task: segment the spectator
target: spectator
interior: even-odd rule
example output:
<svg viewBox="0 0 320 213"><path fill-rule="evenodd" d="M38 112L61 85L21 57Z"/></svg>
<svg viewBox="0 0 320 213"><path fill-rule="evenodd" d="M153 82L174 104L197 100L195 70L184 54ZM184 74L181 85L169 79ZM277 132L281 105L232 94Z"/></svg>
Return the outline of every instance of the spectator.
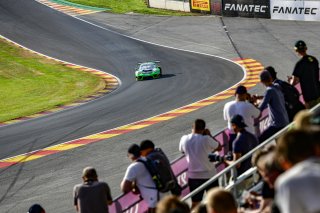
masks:
<svg viewBox="0 0 320 213"><path fill-rule="evenodd" d="M304 104L300 101L300 94L298 90L292 85L288 83L277 78L277 74L272 66L269 66L264 69L270 73L274 85L280 88L281 91L284 96L285 103L285 107L288 114L289 122L293 121L294 117L297 113L305 108Z"/></svg>
<svg viewBox="0 0 320 213"><path fill-rule="evenodd" d="M254 105L249 102L248 101L250 95L247 92L247 90L245 86L238 86L235 92L235 100L229 102L225 104L223 112L224 116L224 120L228 120L228 127L230 131L229 140L229 149L231 152L232 148L232 141L235 139L236 135L233 130L231 124L231 119L234 115L238 114L242 116L244 120L247 125L246 130L252 133L253 134L255 134L254 121L254 119L258 118L260 114L260 112Z"/></svg>
<svg viewBox="0 0 320 213"><path fill-rule="evenodd" d="M29 208L28 213L45 213L45 211L42 207L42 206L38 204L35 204L33 205Z"/></svg>
<svg viewBox="0 0 320 213"><path fill-rule="evenodd" d="M284 97L282 93L279 88L275 87L272 83L272 79L270 74L268 71L264 71L260 73L260 82L266 86L266 91L264 96L258 108L259 108L261 112L266 108L268 107L269 113L269 125L262 133L259 137L259 141L260 143L264 141L273 135L284 127L289 124L288 114L287 113L285 108L285 104Z"/></svg>
<svg viewBox="0 0 320 213"><path fill-rule="evenodd" d="M275 195L274 185L277 178L283 171L276 163L276 161L274 157L274 154L275 146L272 145L265 149L261 149L254 153L253 157L252 158L252 164L257 167L257 169L263 180L261 195L262 198L257 212L267 213L270 212L276 213L274 212L279 212L277 208L274 204L274 193Z"/></svg>
<svg viewBox="0 0 320 213"><path fill-rule="evenodd" d="M140 148L138 144L134 144L129 147L128 152L128 157L132 162L127 169L124 177L122 181L120 186L122 191L125 193L132 191L136 192L138 190L148 206L148 213L152 213L156 212L156 207L157 203L160 199L158 190L157 190L155 185L149 172L143 163L138 162L138 158L145 161L146 159L140 156Z"/></svg>
<svg viewBox="0 0 320 213"><path fill-rule="evenodd" d="M156 148L153 142L149 140L145 140L140 143L140 146L141 156L145 157L154 161L158 162L157 166L154 168L156 169L158 174L162 177L163 182L165 182L164 187L165 188L169 189L173 195L175 195L180 196L181 194L182 189L178 183L176 178L173 172L171 167L170 162L164 152L159 148L154 149Z"/></svg>
<svg viewBox="0 0 320 213"><path fill-rule="evenodd" d="M290 84L295 85L300 82L303 97L305 102L305 106L309 109L316 105L317 102L319 102L320 93L319 70L319 63L317 59L313 56L307 54L307 47L305 41L300 40L295 43L295 50L301 58L296 64L293 72L291 77L287 78Z"/></svg>
<svg viewBox="0 0 320 213"><path fill-rule="evenodd" d="M207 213L207 209L206 204L202 203L199 203L194 209L192 212L193 213Z"/></svg>
<svg viewBox="0 0 320 213"><path fill-rule="evenodd" d="M237 136L233 143L233 150L232 148L233 159L232 161L225 159L225 163L229 164L228 165L232 164L254 148L258 145L258 141L256 137L256 136L249 132L244 128L248 125L246 125L242 116L240 115L236 115L232 117L231 121L232 127ZM250 158L248 158L248 159L237 165L237 173L238 177L240 175L252 167Z"/></svg>
<svg viewBox="0 0 320 213"><path fill-rule="evenodd" d="M233 196L230 192L225 190L217 187L210 190L207 195L207 212L210 213L237 213L237 204L234 197Z"/></svg>
<svg viewBox="0 0 320 213"><path fill-rule="evenodd" d="M221 149L220 144L216 141L215 141L210 132L206 127L205 121L201 119L196 119L193 125L192 133L187 135L182 136L179 146L179 150L186 155L186 159L188 163L188 184L191 192L200 186L216 174L216 169L214 165L208 161L208 153ZM213 187L218 185L218 181L215 181L209 186L204 190L203 190L192 197L192 209L199 204L202 199L205 190L208 190Z"/></svg>
<svg viewBox="0 0 320 213"><path fill-rule="evenodd" d="M277 146L276 153L276 157L283 169L287 170L281 175L280 175L276 182L276 202L279 208L282 213L311 213L320 212L319 191L320 193L320 159L316 152L315 146L319 139L319 137L315 137L315 135L319 136L319 131L315 132L308 132L304 130L292 130L280 137Z"/></svg>
<svg viewBox="0 0 320 213"><path fill-rule="evenodd" d="M108 205L112 205L112 199L110 191L108 184L104 182L99 182L96 170L92 167L86 167L83 171L82 180L83 178L83 183L74 186L73 192L74 196L74 204L77 212L82 213L95 213L108 212Z"/></svg>
<svg viewBox="0 0 320 213"><path fill-rule="evenodd" d="M160 200L161 201L157 204L157 208L156 213L186 213L190 212L190 209L188 205L180 200L177 196L171 195L169 195Z"/></svg>

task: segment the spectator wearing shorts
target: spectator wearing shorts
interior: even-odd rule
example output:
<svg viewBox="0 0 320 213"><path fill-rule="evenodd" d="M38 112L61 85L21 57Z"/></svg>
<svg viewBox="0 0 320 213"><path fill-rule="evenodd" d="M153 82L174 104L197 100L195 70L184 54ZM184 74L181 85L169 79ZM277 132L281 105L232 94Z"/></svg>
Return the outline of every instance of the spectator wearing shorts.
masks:
<svg viewBox="0 0 320 213"><path fill-rule="evenodd" d="M222 149L220 145L212 136L210 132L206 127L205 121L201 119L196 119L193 125L192 129L192 133L182 136L179 146L179 150L186 155L186 159L188 163L188 183L191 192L200 186L216 174L217 172L214 164L211 163L208 158L208 154L214 151ZM191 198L192 200L192 209L201 202L203 195L205 190L208 190L213 187L218 186L218 181L215 181L209 186L204 190L201 191Z"/></svg>
<svg viewBox="0 0 320 213"><path fill-rule="evenodd" d="M129 147L127 154L128 157L132 162L127 169L123 179L120 186L123 193L127 193L133 190L135 194L139 192L141 196L148 205L148 213L156 213L156 207L157 203L160 199L160 195L151 176L151 175L145 166L142 162L138 162L138 160L147 160L143 157L141 157L140 152L141 151L139 145L134 144Z"/></svg>
<svg viewBox="0 0 320 213"><path fill-rule="evenodd" d="M96 170L92 167L85 167L82 175L83 183L81 184L75 185L73 190L74 200L74 204L77 212L82 213L99 213L104 212L108 213L108 205L112 205L112 198L109 187L107 183L98 181L98 176Z"/></svg>
<svg viewBox="0 0 320 213"><path fill-rule="evenodd" d="M319 63L317 59L313 56L307 54L307 46L305 42L300 40L295 43L295 50L301 58L296 64L293 71L292 76L288 78L289 84L295 85L300 82L301 89L303 97L305 102L305 106L309 109L316 105L319 101L320 93L319 70Z"/></svg>

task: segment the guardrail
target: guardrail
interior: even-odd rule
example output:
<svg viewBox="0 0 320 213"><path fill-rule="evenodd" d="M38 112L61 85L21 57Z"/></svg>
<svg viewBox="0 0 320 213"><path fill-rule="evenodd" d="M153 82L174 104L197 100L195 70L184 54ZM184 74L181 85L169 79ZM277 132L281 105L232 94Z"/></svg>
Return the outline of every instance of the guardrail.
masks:
<svg viewBox="0 0 320 213"><path fill-rule="evenodd" d="M195 194L204 188L213 181L214 181L226 174L232 170L236 164L231 165L226 168L224 164L217 165L217 170L219 173L206 182L206 183L191 193L190 194L189 188L187 182L188 179L187 174L187 163L186 158L183 154L182 156L178 158L171 162L171 166L175 175L176 175L178 182L183 189L182 194L183 200L187 201ZM141 213L146 212L148 208L146 203L139 196L130 192L129 193L120 195L119 197L115 198L113 204L109 208L109 212L112 213L126 212L127 213ZM289 126L288 126L268 140L259 145L258 147L248 153L237 161L235 163L240 163L253 154L257 150L263 146L269 143L276 137L286 131ZM222 145L228 144L228 129L224 129L214 135L214 139L218 141ZM262 115L259 120L259 127L260 132L266 128L268 124L267 120L268 116L268 111L267 109L262 112ZM240 176L235 178L234 184L225 187L232 189L236 194L236 185L246 178L247 172ZM220 154L225 155L228 150L228 146L222 146L224 147ZM297 90L301 91L299 86L297 86ZM223 180L225 184L227 181Z"/></svg>
<svg viewBox="0 0 320 213"><path fill-rule="evenodd" d="M193 196L199 192L200 191L204 189L213 182L219 179L220 178L224 178L227 173L232 171L236 169L236 165L251 157L256 151L275 141L275 139L276 139L284 133L291 127L293 123L291 123L271 137L252 150L229 166L210 179L198 188L189 194L182 198L183 201L188 202L191 198ZM257 170L255 166L250 169L238 177L235 174L235 181L224 187L228 190L231 190L234 195L239 195L238 191L237 190L237 185L249 177L250 177L257 173ZM312 112L317 110L320 109L320 104L318 104L309 111L313 111Z"/></svg>

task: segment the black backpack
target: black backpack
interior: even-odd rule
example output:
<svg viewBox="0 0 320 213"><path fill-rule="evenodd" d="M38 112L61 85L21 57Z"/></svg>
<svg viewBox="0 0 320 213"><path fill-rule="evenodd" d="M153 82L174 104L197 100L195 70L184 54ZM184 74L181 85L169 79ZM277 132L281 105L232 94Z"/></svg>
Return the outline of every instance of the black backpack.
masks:
<svg viewBox="0 0 320 213"><path fill-rule="evenodd" d="M161 192L166 192L171 191L172 194L180 196L182 189L177 182L176 178L171 168L169 160L160 148L155 148L154 152L149 153L147 157L146 156L146 161L139 159L138 162L140 162L144 164L149 172L155 184L158 191Z"/></svg>
<svg viewBox="0 0 320 213"><path fill-rule="evenodd" d="M276 83L277 85L278 83L279 87L283 94L284 95L285 103L286 110L288 114L289 120L291 122L296 114L296 113L305 108L304 104L299 100L300 96L300 94L298 90L292 85L286 82L281 80L277 80Z"/></svg>

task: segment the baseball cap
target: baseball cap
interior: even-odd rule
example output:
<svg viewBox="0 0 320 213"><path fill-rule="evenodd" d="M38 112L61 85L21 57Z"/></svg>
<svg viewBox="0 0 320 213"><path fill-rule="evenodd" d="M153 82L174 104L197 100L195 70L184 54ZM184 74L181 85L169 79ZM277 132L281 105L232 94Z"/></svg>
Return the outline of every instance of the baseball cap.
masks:
<svg viewBox="0 0 320 213"><path fill-rule="evenodd" d="M45 210L40 206L42 205L37 204L32 205L29 209L28 212L29 213L45 213Z"/></svg>
<svg viewBox="0 0 320 213"><path fill-rule="evenodd" d="M271 79L271 75L270 75L269 71L265 70L261 72L260 75L260 81L269 81Z"/></svg>
<svg viewBox="0 0 320 213"><path fill-rule="evenodd" d="M135 144L132 144L128 149L128 153L131 154L132 154L136 157L139 157L140 155L140 149L139 145Z"/></svg>
<svg viewBox="0 0 320 213"><path fill-rule="evenodd" d="M294 50L305 50L306 46L307 47L305 42L301 40L298 40L295 44L294 48L296 49Z"/></svg>
<svg viewBox="0 0 320 213"><path fill-rule="evenodd" d="M236 94L246 94L247 92L247 90L245 86L241 85L237 87L235 93Z"/></svg>
<svg viewBox="0 0 320 213"><path fill-rule="evenodd" d="M241 128L247 127L247 126L244 121L243 117L241 115L237 114L238 115L234 115L231 119L231 123L236 125L237 126Z"/></svg>

